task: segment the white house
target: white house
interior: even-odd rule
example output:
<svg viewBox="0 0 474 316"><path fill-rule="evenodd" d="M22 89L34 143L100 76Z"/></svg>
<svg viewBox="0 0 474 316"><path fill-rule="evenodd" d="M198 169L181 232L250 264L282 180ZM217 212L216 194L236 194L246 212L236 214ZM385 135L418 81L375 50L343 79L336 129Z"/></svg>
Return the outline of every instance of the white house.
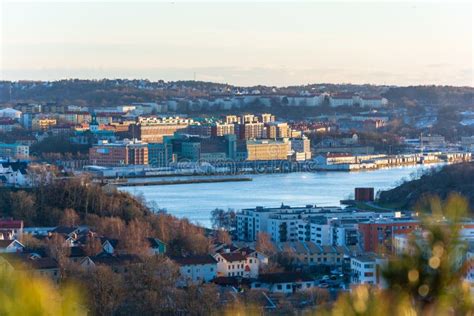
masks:
<svg viewBox="0 0 474 316"><path fill-rule="evenodd" d="M22 112L21 111L10 108L0 109L0 117L4 117L14 119L20 119L22 114Z"/></svg>
<svg viewBox="0 0 474 316"><path fill-rule="evenodd" d="M185 285L189 283L197 284L209 282L214 279L217 275L217 262L215 258L210 255L203 256L194 256L174 258L173 259L179 266L181 276L180 285Z"/></svg>
<svg viewBox="0 0 474 316"><path fill-rule="evenodd" d="M220 276L231 277L236 276L246 278L254 278L258 276L259 263L259 259L253 256L248 255L240 252L236 252L232 253L217 253L214 257L217 261L217 275Z"/></svg>
<svg viewBox="0 0 474 316"><path fill-rule="evenodd" d="M11 186L20 187L29 186L31 183L30 178L28 177L26 169L20 166L16 163L2 163L0 166L0 180L3 184Z"/></svg>
<svg viewBox="0 0 474 316"><path fill-rule="evenodd" d="M13 253L22 252L25 247L24 245L17 240L0 240L0 253Z"/></svg>

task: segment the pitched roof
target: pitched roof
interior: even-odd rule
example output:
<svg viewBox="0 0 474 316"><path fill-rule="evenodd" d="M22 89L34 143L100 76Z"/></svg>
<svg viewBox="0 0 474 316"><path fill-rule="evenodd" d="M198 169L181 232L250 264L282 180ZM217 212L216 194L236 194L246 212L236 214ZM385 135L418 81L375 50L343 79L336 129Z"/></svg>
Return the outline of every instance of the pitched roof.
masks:
<svg viewBox="0 0 474 316"><path fill-rule="evenodd" d="M113 266L125 265L133 263L139 263L143 261L137 255L127 254L119 255L115 255L105 254L103 253L96 256L92 256L88 258L96 264L101 264Z"/></svg>
<svg viewBox="0 0 474 316"><path fill-rule="evenodd" d="M58 269L59 267L57 261L52 258L47 257L47 258L30 259L29 262L29 263L33 269L43 270L46 269Z"/></svg>
<svg viewBox="0 0 474 316"><path fill-rule="evenodd" d="M77 227L59 226L52 231L52 233L65 234L70 234L74 232L79 229Z"/></svg>
<svg viewBox="0 0 474 316"><path fill-rule="evenodd" d="M159 248L161 244L165 244L162 241L156 238L149 237L148 239L147 237L147 239L149 243L151 248Z"/></svg>
<svg viewBox="0 0 474 316"><path fill-rule="evenodd" d="M21 220L15 220L10 219L6 220L0 220L0 229L19 229L23 228L23 221Z"/></svg>
<svg viewBox="0 0 474 316"><path fill-rule="evenodd" d="M177 263L177 264L182 265L196 265L213 264L217 263L216 259L210 255L200 255L202 256L198 256L178 257L174 257L171 259Z"/></svg>
<svg viewBox="0 0 474 316"><path fill-rule="evenodd" d="M69 257L72 258L85 257L86 255L84 249L81 247L77 247L78 246L74 247L70 247L70 252Z"/></svg>
<svg viewBox="0 0 474 316"><path fill-rule="evenodd" d="M237 252L233 253L222 253L220 254L225 260L229 262L242 261L246 260L246 256L241 253Z"/></svg>
<svg viewBox="0 0 474 316"><path fill-rule="evenodd" d="M38 257L33 253L5 253L0 255L2 257L12 265L15 269L20 270L28 270L33 269L37 270L52 269L58 269L59 267L57 261L52 258L48 257Z"/></svg>
<svg viewBox="0 0 474 316"><path fill-rule="evenodd" d="M117 248L116 247L118 243L118 240L116 239L104 237L101 237L101 241L103 246L105 242L108 242L113 248Z"/></svg>
<svg viewBox="0 0 474 316"><path fill-rule="evenodd" d="M287 283L298 282L313 281L315 277L313 277L309 274L298 272L279 272L281 273L276 273L260 274L257 280L258 281L266 283Z"/></svg>
<svg viewBox="0 0 474 316"><path fill-rule="evenodd" d="M11 245L11 244L15 242L19 244L23 247L24 247L19 241L15 240L0 240L0 248L6 248Z"/></svg>

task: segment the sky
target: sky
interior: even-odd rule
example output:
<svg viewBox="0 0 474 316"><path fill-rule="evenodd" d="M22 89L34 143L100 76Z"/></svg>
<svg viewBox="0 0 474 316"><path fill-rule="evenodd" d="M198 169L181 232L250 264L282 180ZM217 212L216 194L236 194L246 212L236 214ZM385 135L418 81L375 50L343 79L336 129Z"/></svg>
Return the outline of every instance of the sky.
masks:
<svg viewBox="0 0 474 316"><path fill-rule="evenodd" d="M84 1L54 2L0 0L0 80L54 80L66 78L98 79L103 78L131 78L157 80L203 80L247 86L260 84L282 86L315 83L363 83L401 85L430 84L474 86L473 6L471 2L428 2L360 2L356 1L336 2L259 2L170 2Z"/></svg>

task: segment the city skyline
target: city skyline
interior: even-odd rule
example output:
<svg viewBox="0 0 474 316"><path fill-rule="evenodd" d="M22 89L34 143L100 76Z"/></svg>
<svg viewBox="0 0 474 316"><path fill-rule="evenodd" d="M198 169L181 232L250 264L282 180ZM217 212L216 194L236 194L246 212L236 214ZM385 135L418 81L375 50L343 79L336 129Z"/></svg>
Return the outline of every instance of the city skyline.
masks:
<svg viewBox="0 0 474 316"><path fill-rule="evenodd" d="M98 79L103 78L140 78L154 80L202 80L248 86L260 84L281 86L323 82L340 83L403 85L429 84L473 86L472 31L472 3L446 3L407 2L399 3L301 3L297 4L277 3L200 4L194 3L82 3L4 2L2 6L0 76L1 80L54 80L66 78Z"/></svg>

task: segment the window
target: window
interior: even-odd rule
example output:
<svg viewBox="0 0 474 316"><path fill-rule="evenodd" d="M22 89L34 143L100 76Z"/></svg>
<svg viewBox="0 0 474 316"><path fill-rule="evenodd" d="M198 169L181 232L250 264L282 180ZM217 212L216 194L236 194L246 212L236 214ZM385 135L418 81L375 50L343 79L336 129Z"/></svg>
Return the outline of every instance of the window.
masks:
<svg viewBox="0 0 474 316"><path fill-rule="evenodd" d="M291 289L291 285L289 284L287 284L286 287L286 289Z"/></svg>
<svg viewBox="0 0 474 316"><path fill-rule="evenodd" d="M277 287L278 290L282 290L282 285L280 284L278 284Z"/></svg>

